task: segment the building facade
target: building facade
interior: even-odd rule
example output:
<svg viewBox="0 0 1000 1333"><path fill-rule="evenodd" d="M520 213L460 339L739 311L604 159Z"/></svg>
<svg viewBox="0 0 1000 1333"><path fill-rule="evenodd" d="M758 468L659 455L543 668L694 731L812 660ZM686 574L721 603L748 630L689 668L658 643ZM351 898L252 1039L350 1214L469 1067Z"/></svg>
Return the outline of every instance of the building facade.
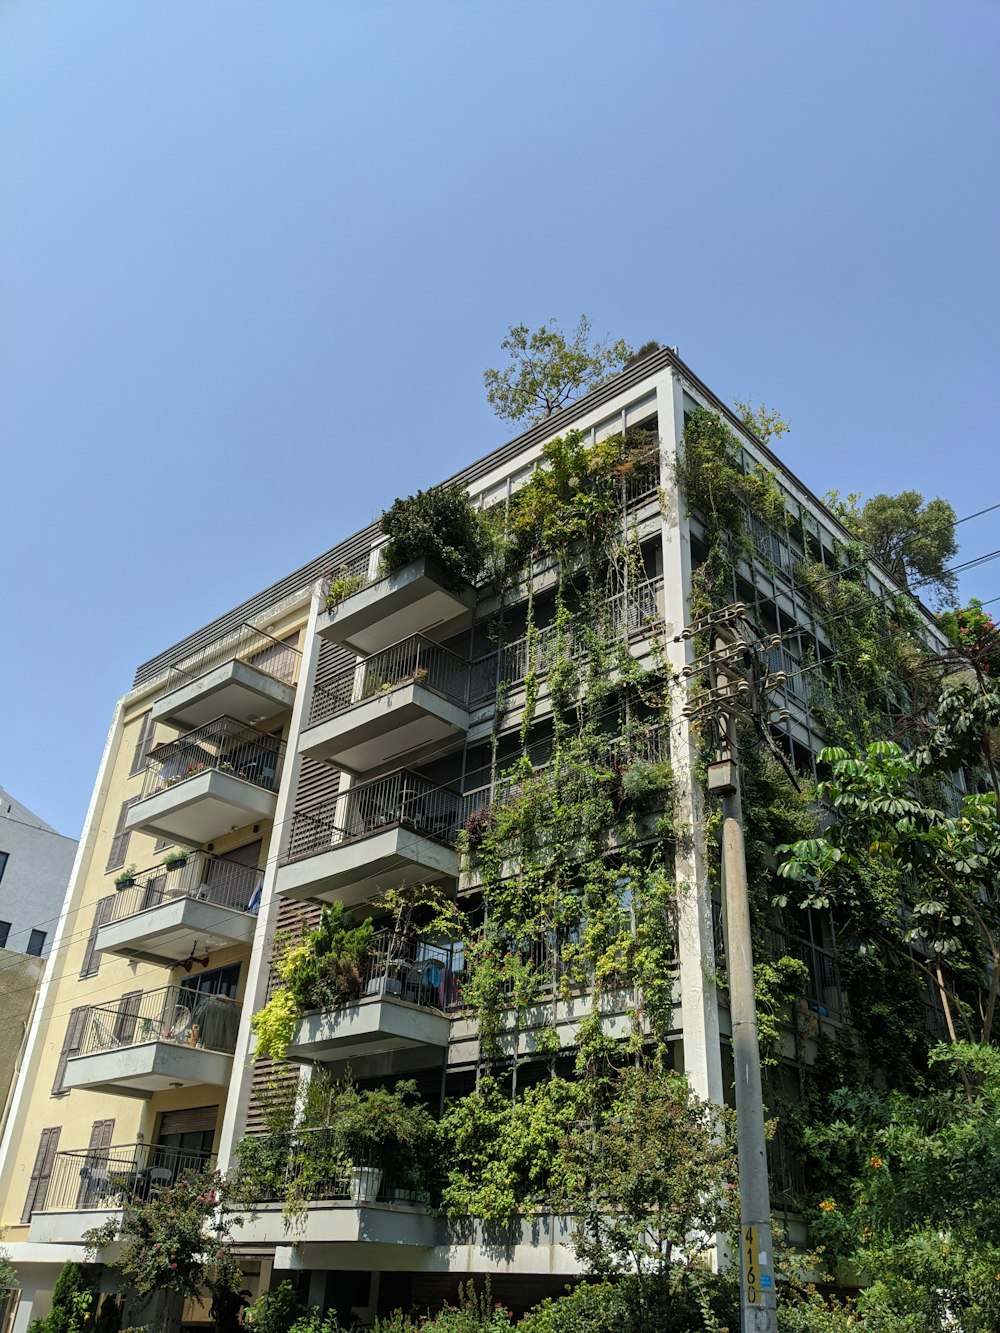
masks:
<svg viewBox="0 0 1000 1333"><path fill-rule="evenodd" d="M419 555L385 573L381 527L372 525L144 665L115 711L2 1143L0 1223L23 1282L15 1333L46 1310L62 1262L84 1257L83 1233L123 1207L130 1191L169 1184L204 1162L235 1170L241 1144L272 1132L267 1112L281 1089L349 1071L359 1089L410 1079L434 1114L476 1088L486 1067L512 1096L545 1070L569 1070L584 1039L644 1040L654 1028L699 1097L727 1099L727 1007L716 986L720 918L706 855L705 804L685 674L698 648L684 628L719 600L744 603L771 676L771 746L782 763L808 770L825 736L815 683L831 683L833 647L813 596L817 566L837 575L848 536L824 508L670 350L659 350L454 477L481 514L515 514L502 577L495 566L469 581ZM297 1273L309 1298L358 1315L442 1299L461 1277L492 1273L495 1295L519 1306L556 1291L577 1271L566 1218L530 1213L498 1234L472 1217L450 1222L383 1159L364 1181L335 1170L290 1216L272 1180L237 1236L250 1286ZM322 904L343 904L354 922L376 917L365 951L336 999L298 1013L283 1060L260 1058L251 1021L275 993L274 960L320 921ZM551 831L534 829L534 850L561 895L550 919L501 917L501 885L524 873L526 831L508 858L496 833L527 790L556 805L570 767L585 789L618 782L611 802L628 820L578 830L554 851ZM730 433L737 471L769 477L767 503L708 515L682 493L685 425L708 414ZM785 1055L801 1060L824 1025L846 1022L831 943L819 919L767 925L810 973ZM598 906L575 902L565 868L583 849L602 863L614 939L645 931L655 944L656 978L594 956L587 925ZM559 470L553 440L568 440L584 470L602 468L596 517L554 533L560 497L539 493L537 513L516 500L542 468ZM424 886L462 908L467 928L455 939L420 913ZM643 915L638 886L653 877L674 887L659 928ZM740 528L725 568L705 578L718 525ZM870 564L858 574L871 598L899 596L889 576ZM933 642L938 631L919 607L920 632Z"/></svg>

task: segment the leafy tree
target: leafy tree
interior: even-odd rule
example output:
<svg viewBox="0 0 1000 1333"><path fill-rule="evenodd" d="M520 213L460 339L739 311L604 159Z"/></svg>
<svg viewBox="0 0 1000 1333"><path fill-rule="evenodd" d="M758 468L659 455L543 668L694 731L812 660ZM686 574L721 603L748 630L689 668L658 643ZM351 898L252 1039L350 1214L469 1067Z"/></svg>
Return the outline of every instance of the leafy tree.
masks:
<svg viewBox="0 0 1000 1333"><path fill-rule="evenodd" d="M941 627L948 637L956 654L970 664L977 674L981 686L985 684L984 677L1000 679L1000 632L989 614L978 599L971 599L968 606L941 613L938 617Z"/></svg>
<svg viewBox="0 0 1000 1333"><path fill-rule="evenodd" d="M979 1044L935 1048L931 1061L959 1070L969 1094L954 1087L908 1096L896 1091L842 1091L833 1098L830 1118L817 1118L807 1133L814 1151L842 1163L840 1188L818 1204L812 1230L835 1257L868 1274L871 1283L858 1297L857 1310L864 1327L879 1328L890 1315L910 1322L898 1325L915 1331L959 1327L966 1333L986 1333L1000 1324L1000 1051Z"/></svg>
<svg viewBox="0 0 1000 1333"><path fill-rule="evenodd" d="M697 1100L683 1077L652 1060L621 1070L609 1111L570 1131L562 1148L556 1176L556 1196L579 1218L573 1245L578 1256L593 1273L605 1275L632 1273L642 1286L646 1279L682 1285L685 1274L701 1267L704 1253L714 1244L716 1233L733 1228L738 1220L737 1172L731 1111Z"/></svg>
<svg viewBox="0 0 1000 1333"><path fill-rule="evenodd" d="M10 1255L4 1246L0 1246L0 1291L9 1290L16 1290L20 1285L20 1280L16 1270L12 1264Z"/></svg>
<svg viewBox="0 0 1000 1333"><path fill-rule="evenodd" d="M791 426L790 420L782 416L777 410L769 408L764 404L754 405L751 397L745 400L735 399L734 405L742 421L755 436L767 446L773 438L780 437L788 432Z"/></svg>
<svg viewBox="0 0 1000 1333"><path fill-rule="evenodd" d="M506 421L529 424L548 416L577 396L610 378L632 356L632 349L621 339L612 343L590 340L591 323L583 314L574 333L569 337L553 320L532 332L525 324L510 326L507 337L502 340L501 348L510 354L510 364L504 369L488 369L483 373L488 401L498 417Z"/></svg>
<svg viewBox="0 0 1000 1333"><path fill-rule="evenodd" d="M1000 873L1000 830L993 793L964 795L958 814L946 814L920 794L924 773L916 760L891 741L870 744L859 758L838 747L823 750L819 759L830 766L831 776L817 785L816 797L835 811L836 819L823 837L805 839L776 849L785 857L778 870L790 887L776 899L782 907L792 898L798 907L836 910L844 937L855 939L858 949L888 947L905 954L937 990L952 1041L961 1033L988 1042L992 1033L1000 976L1000 917L995 890Z"/></svg>
<svg viewBox="0 0 1000 1333"><path fill-rule="evenodd" d="M83 1333L90 1325L92 1310L96 1297L94 1276L81 1265L72 1261L66 1261L55 1284L50 1312L47 1316L34 1322L32 1326L35 1333Z"/></svg>
<svg viewBox="0 0 1000 1333"><path fill-rule="evenodd" d="M824 497L827 504L853 534L864 543L870 553L906 588L920 589L925 587L940 596L954 598L957 587L957 576L946 567L958 550L955 532L956 514L951 504L940 498L927 500L917 491L904 491L896 495L877 494L859 508L860 494L851 492L843 501L837 491L831 491Z"/></svg>
<svg viewBox="0 0 1000 1333"><path fill-rule="evenodd" d="M425 556L436 562L450 587L457 589L476 581L484 568L489 551L487 529L463 486L457 483L415 493L412 497L397 499L381 518L381 529L388 539L380 551L383 570L391 572Z"/></svg>

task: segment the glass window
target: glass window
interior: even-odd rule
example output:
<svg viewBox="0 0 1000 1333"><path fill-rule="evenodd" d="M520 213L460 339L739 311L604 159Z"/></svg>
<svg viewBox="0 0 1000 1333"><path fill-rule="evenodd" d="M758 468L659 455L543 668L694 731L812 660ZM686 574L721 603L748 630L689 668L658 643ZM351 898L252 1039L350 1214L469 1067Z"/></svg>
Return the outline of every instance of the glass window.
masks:
<svg viewBox="0 0 1000 1333"><path fill-rule="evenodd" d="M5 948L7 943L8 936L11 928L11 922L0 921L0 948Z"/></svg>
<svg viewBox="0 0 1000 1333"><path fill-rule="evenodd" d="M36 929L32 929L30 933L28 945L26 951L28 955L35 956L41 956L44 946L46 938L46 932Z"/></svg>

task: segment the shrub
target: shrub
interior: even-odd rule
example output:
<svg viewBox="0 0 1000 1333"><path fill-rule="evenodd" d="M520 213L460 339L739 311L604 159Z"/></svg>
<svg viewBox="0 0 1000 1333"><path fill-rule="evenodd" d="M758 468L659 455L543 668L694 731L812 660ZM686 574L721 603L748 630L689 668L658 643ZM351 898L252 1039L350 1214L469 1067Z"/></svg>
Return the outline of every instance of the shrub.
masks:
<svg viewBox="0 0 1000 1333"><path fill-rule="evenodd" d="M412 497L397 499L381 519L381 529L388 539L381 552L382 567L389 573L423 557L432 559L443 575L447 586L455 590L478 579L484 569L489 549L486 527L463 487L458 483L426 491L419 491Z"/></svg>
<svg viewBox="0 0 1000 1333"><path fill-rule="evenodd" d="M254 1333L288 1333L300 1320L303 1308L294 1285L290 1280L284 1280L276 1288L260 1295L249 1309L245 1317L245 1322L252 1326Z"/></svg>

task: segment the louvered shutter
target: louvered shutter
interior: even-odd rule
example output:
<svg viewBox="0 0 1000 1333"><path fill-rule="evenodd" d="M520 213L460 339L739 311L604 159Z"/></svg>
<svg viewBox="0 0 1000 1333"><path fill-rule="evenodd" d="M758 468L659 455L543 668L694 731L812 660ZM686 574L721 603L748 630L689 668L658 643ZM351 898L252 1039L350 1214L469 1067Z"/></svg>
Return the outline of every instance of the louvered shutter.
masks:
<svg viewBox="0 0 1000 1333"><path fill-rule="evenodd" d="M61 1131L61 1126L42 1130L39 1146L30 1178L29 1187L21 1219L21 1223L29 1223L33 1211L44 1209L45 1202Z"/></svg>
<svg viewBox="0 0 1000 1333"><path fill-rule="evenodd" d="M97 903L93 920L88 938L80 973L81 978L89 977L97 974L100 966L101 956L96 947L96 941L99 928L110 920L114 906L114 898L109 896L102 899Z"/></svg>
<svg viewBox="0 0 1000 1333"><path fill-rule="evenodd" d="M114 1027L114 1038L117 1045L122 1046L130 1045L134 1041L142 994L142 990L127 993L121 997Z"/></svg>
<svg viewBox="0 0 1000 1333"><path fill-rule="evenodd" d="M64 1087L63 1083L68 1059L80 1052L83 1042L90 1006L82 1006L71 1010L63 1045L60 1055L51 1095L58 1096L67 1094L70 1090Z"/></svg>
<svg viewBox="0 0 1000 1333"><path fill-rule="evenodd" d="M215 1132L219 1109L217 1105L162 1113L159 1136L196 1132Z"/></svg>
<svg viewBox="0 0 1000 1333"><path fill-rule="evenodd" d="M80 1172L81 1180L76 1203L77 1209L82 1210L94 1206L90 1198L94 1181L105 1181L108 1173L109 1152L115 1123L115 1119L106 1119L93 1122L85 1162L85 1170Z"/></svg>
<svg viewBox="0 0 1000 1333"><path fill-rule="evenodd" d="M155 724L150 710L142 716L139 732L128 776L136 775L145 768L148 754L150 750L155 732Z"/></svg>
<svg viewBox="0 0 1000 1333"><path fill-rule="evenodd" d="M125 862L129 838L129 834L125 829L125 822L129 808L141 798L137 796L128 799L122 803L106 866L106 872L121 868Z"/></svg>

